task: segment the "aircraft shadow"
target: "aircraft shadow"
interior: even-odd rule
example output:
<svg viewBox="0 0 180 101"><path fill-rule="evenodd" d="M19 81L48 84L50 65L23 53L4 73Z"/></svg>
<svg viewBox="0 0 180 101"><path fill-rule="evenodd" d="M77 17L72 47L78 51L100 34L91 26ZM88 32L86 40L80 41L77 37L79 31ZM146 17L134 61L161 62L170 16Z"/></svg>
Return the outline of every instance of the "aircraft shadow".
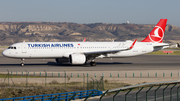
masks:
<svg viewBox="0 0 180 101"><path fill-rule="evenodd" d="M57 63L53 62L55 63L51 62L46 63L49 65L58 66L78 66L87 67L91 67L90 64L91 63L87 63L82 65L72 65L68 63L66 64L61 63ZM123 64L131 64L133 63L128 63L114 62L110 63L100 62L96 62L96 65L110 65Z"/></svg>
<svg viewBox="0 0 180 101"><path fill-rule="evenodd" d="M79 66L86 67L90 67L90 63L88 63L81 65L72 65L68 63L67 64L61 63L52 62L48 62L47 65L60 66ZM133 63L128 63L114 62L110 63L100 62L96 62L97 65L109 65L122 64L131 64Z"/></svg>
<svg viewBox="0 0 180 101"><path fill-rule="evenodd" d="M25 62L25 66L47 66L45 65L52 66L76 66L74 67L79 66L86 67L90 67L90 63L87 63L83 65L72 65L68 63L59 63L53 62L49 62L47 63L43 63L37 64L39 63L35 64L31 64L27 63L27 65ZM124 64L131 64L133 63L128 63L114 62L110 63L100 62L96 62L97 65L111 65ZM0 66L20 66L20 64L0 64Z"/></svg>

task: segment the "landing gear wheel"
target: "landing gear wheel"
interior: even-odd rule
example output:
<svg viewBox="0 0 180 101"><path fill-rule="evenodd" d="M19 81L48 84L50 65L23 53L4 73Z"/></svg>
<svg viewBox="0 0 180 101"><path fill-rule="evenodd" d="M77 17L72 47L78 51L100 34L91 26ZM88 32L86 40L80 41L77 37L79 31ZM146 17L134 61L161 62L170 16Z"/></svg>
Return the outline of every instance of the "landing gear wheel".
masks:
<svg viewBox="0 0 180 101"><path fill-rule="evenodd" d="M91 67L92 66L96 66L96 62L90 62Z"/></svg>
<svg viewBox="0 0 180 101"><path fill-rule="evenodd" d="M22 68L24 65L24 63L21 63Z"/></svg>

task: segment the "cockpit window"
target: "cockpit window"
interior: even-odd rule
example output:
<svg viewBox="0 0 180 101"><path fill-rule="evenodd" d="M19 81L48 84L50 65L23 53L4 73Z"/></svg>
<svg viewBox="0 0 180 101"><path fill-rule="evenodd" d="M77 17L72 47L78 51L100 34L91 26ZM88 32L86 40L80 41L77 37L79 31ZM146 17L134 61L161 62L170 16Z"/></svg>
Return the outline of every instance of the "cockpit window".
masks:
<svg viewBox="0 0 180 101"><path fill-rule="evenodd" d="M16 49L16 47L14 47L10 46L10 47L7 48L9 49Z"/></svg>

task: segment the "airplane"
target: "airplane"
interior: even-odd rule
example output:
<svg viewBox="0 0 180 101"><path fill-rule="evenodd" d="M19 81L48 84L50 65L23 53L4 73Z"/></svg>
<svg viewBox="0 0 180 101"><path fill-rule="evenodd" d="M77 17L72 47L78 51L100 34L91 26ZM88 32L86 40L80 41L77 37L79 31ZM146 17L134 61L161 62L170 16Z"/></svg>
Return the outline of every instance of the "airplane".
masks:
<svg viewBox="0 0 180 101"><path fill-rule="evenodd" d="M32 42L23 42L17 43L10 45L10 47L2 52L2 55L9 58L21 59L21 66L24 66L24 63L25 59L46 59L50 58L51 59L55 59L57 63L64 63L68 62L72 65L81 65L86 64L88 60L91 60L90 65L92 66L96 66L95 58L118 58L134 56L140 55L160 50L169 47L170 44L166 43L163 43L163 41L167 19L160 19L159 21L153 29L145 39L139 42L137 42L137 38L134 42L132 41L116 42L83 42Z"/></svg>

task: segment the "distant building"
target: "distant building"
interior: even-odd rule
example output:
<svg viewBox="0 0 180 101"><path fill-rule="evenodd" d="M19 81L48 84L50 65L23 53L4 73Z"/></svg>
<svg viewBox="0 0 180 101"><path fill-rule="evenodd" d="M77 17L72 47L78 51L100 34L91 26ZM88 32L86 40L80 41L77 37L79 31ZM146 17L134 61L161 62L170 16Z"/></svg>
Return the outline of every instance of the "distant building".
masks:
<svg viewBox="0 0 180 101"><path fill-rule="evenodd" d="M126 24L129 24L129 21L126 21Z"/></svg>

